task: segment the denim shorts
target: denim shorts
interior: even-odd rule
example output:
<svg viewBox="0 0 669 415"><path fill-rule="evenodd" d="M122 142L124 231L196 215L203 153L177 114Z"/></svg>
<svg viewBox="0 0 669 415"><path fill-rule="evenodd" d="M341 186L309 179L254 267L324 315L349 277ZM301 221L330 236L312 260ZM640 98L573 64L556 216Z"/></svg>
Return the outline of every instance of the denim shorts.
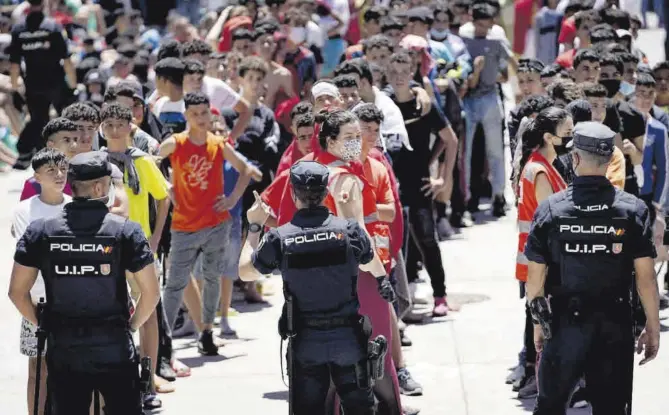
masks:
<svg viewBox="0 0 669 415"><path fill-rule="evenodd" d="M224 242L224 249L220 264L221 276L229 279L236 280L238 277L238 270L241 251L242 225L242 220L241 215L237 217L231 217L230 222L231 222L230 235L228 240ZM194 274L197 280L201 280L203 275L202 262L202 255L199 254L194 269Z"/></svg>

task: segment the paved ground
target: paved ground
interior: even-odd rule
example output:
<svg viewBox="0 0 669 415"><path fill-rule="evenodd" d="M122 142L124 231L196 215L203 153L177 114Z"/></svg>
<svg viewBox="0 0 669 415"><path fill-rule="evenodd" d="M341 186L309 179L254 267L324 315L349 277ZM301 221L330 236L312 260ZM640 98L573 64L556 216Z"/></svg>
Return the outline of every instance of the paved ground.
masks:
<svg viewBox="0 0 669 415"><path fill-rule="evenodd" d="M478 218L482 224L465 231L462 238L442 243L442 254L447 273L448 288L452 299L466 303L462 311L445 318L409 327L407 332L414 342L414 346L405 350L411 372L424 386L424 396L405 399L410 406L421 407L423 415L521 415L530 412L533 401L518 401L503 380L516 359L522 341L523 303L518 297L518 288L512 276L517 238L513 213L498 222L484 215ZM172 415L225 412L258 415L285 413L287 390L280 378L279 338L276 332L276 323L280 310L278 296L271 296L271 304L266 309L234 304L242 312L231 320L241 339L231 341L221 349L221 357L204 359L197 355L193 340L177 340L177 356L193 368L193 377L177 380L177 393L162 396L164 409L156 413ZM0 413L12 415L26 414L25 393L27 360L18 353L19 317L6 296L14 243L9 234L9 221L23 182L28 173L12 173L0 176L0 194L5 195L6 202L0 212L0 246L6 247L0 254L0 300L0 332L5 336L0 343ZM669 346L661 347L659 358L650 364L636 370L634 399L635 413L646 415L663 415L667 412L664 400L669 376ZM662 59L662 31L644 31L640 42L653 64ZM278 292L279 282L275 279L269 284ZM574 411L570 414L589 413L585 411ZM663 334L663 345L669 338Z"/></svg>

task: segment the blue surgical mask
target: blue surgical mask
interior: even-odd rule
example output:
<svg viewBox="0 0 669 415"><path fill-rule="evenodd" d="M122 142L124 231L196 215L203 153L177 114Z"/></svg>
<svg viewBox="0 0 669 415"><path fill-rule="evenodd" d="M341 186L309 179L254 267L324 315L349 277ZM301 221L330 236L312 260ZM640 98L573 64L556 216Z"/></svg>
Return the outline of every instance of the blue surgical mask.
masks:
<svg viewBox="0 0 669 415"><path fill-rule="evenodd" d="M620 87L620 92L626 97L634 93L635 89L635 85L629 83L625 81L622 81Z"/></svg>
<svg viewBox="0 0 669 415"><path fill-rule="evenodd" d="M430 35L432 39L438 41L442 41L446 39L449 33L448 29L439 30L434 28L433 27L430 31Z"/></svg>

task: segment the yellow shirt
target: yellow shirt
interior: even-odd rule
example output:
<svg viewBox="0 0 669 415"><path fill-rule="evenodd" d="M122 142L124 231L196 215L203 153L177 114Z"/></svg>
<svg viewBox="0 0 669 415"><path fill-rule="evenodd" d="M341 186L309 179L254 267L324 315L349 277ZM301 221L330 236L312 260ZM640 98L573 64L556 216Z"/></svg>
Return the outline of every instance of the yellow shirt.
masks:
<svg viewBox="0 0 669 415"><path fill-rule="evenodd" d="M611 161L607 169L606 176L614 187L624 190L625 182L625 176L626 170L624 154L618 147L614 147L614 151L612 155Z"/></svg>
<svg viewBox="0 0 669 415"><path fill-rule="evenodd" d="M147 238L151 236L151 228L149 218L149 194L156 200L162 200L168 197L168 191L169 187L168 183L152 159L146 156L142 156L133 159L140 186L140 190L139 194L135 194L127 183L127 173L125 173L125 188L128 198L129 219L140 224Z"/></svg>

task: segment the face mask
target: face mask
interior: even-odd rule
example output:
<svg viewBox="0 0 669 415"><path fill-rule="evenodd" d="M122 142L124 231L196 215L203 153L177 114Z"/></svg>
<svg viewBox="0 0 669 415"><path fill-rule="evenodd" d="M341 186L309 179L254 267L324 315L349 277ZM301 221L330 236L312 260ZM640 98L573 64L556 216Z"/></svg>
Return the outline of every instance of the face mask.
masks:
<svg viewBox="0 0 669 415"><path fill-rule="evenodd" d="M442 41L446 39L449 33L448 29L440 30L432 28L430 31L430 34L433 40L440 41Z"/></svg>
<svg viewBox="0 0 669 415"><path fill-rule="evenodd" d="M113 207L115 200L115 187L113 183L110 183L110 185L109 190L107 195L99 198L92 198L89 200L98 200L103 201L101 200L107 199L104 204L109 208Z"/></svg>
<svg viewBox="0 0 669 415"><path fill-rule="evenodd" d="M353 139L344 142L341 148L340 158L345 161L352 161L359 160L361 155L362 147L362 139Z"/></svg>
<svg viewBox="0 0 669 415"><path fill-rule="evenodd" d="M306 29L303 27L292 27L288 36L289 40L295 44L298 45L303 44L306 39Z"/></svg>
<svg viewBox="0 0 669 415"><path fill-rule="evenodd" d="M622 81L620 87L620 91L624 96L628 96L634 93L635 89L635 85L629 83L625 81Z"/></svg>
<svg viewBox="0 0 669 415"><path fill-rule="evenodd" d="M613 98L620 89L621 84L621 80L612 79L609 79L605 80L600 80L599 83L604 86L607 90L607 97L609 98Z"/></svg>
<svg viewBox="0 0 669 415"><path fill-rule="evenodd" d="M566 146L572 139L572 137L561 137L561 144L557 145L553 145L557 155L560 156L568 153L569 151Z"/></svg>

